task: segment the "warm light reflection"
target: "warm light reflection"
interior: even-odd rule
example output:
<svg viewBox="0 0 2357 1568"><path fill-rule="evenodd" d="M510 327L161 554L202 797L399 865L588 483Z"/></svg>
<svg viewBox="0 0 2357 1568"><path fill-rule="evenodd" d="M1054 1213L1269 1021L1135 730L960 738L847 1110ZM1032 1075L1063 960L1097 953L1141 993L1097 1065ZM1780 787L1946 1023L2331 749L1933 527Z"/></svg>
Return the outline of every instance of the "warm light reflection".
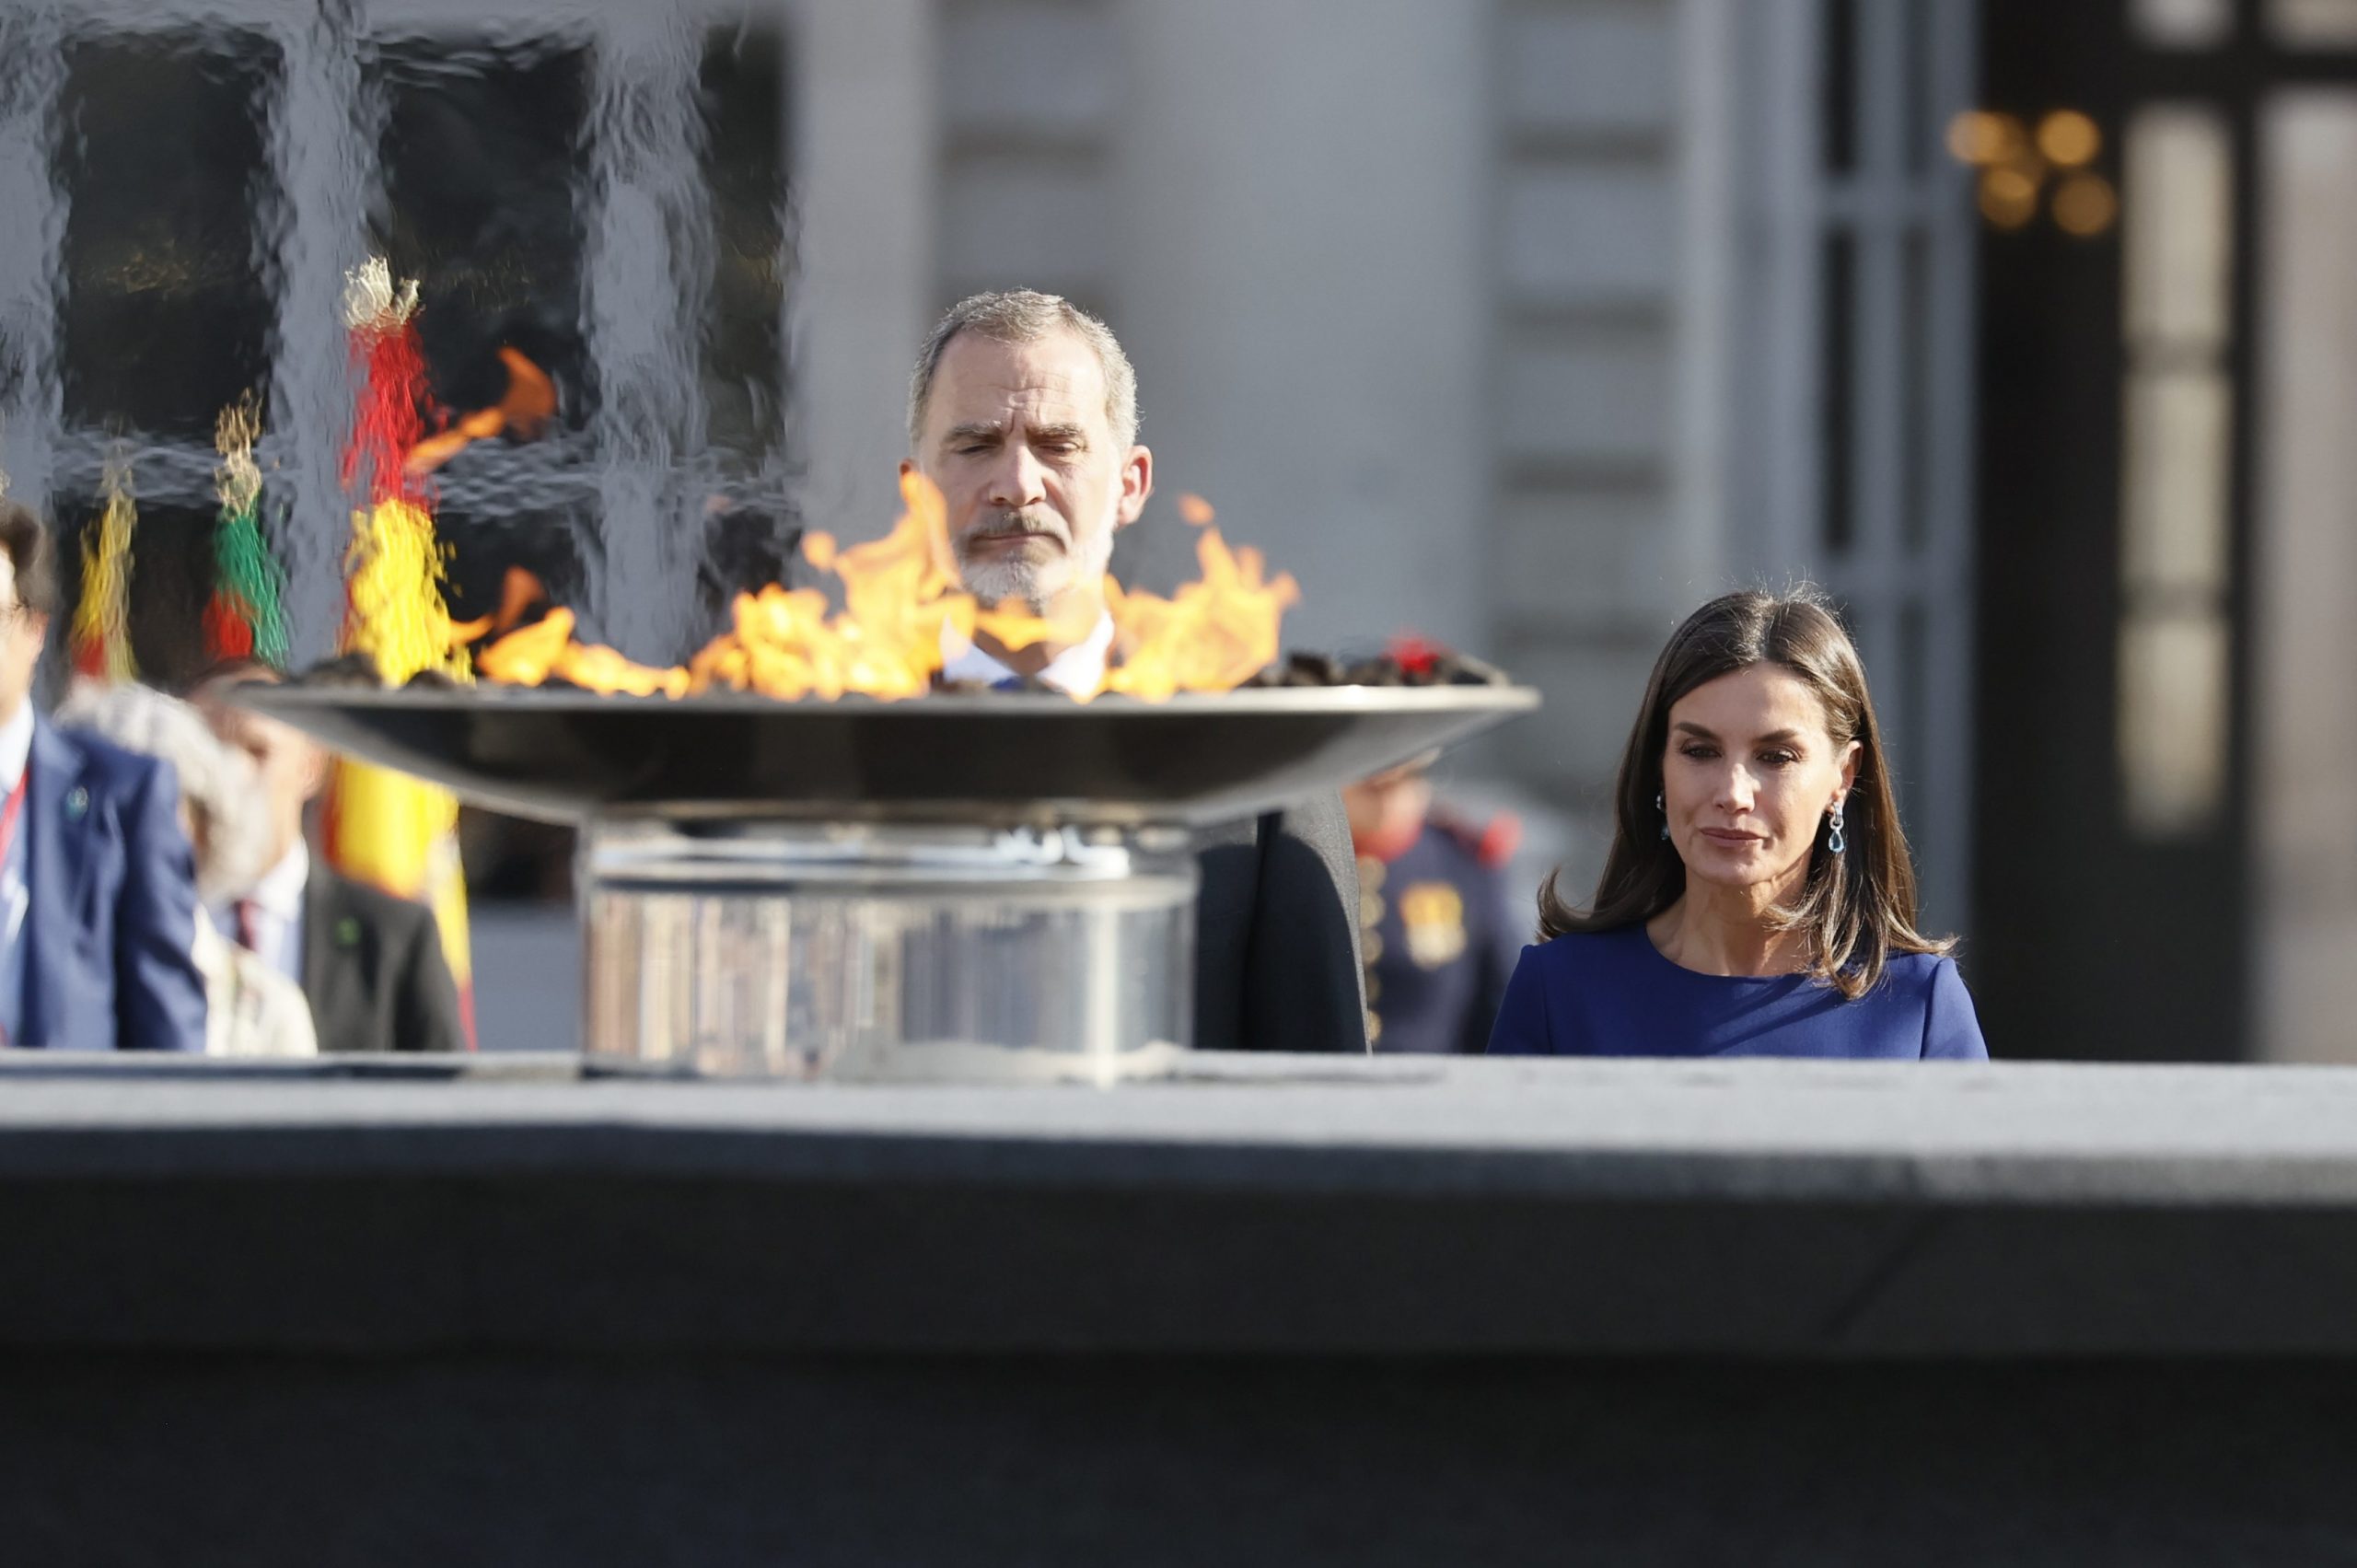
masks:
<svg viewBox="0 0 2357 1568"><path fill-rule="evenodd" d="M2015 232L2032 224L2051 182L2051 212L2058 228L2079 238L2106 233L2119 218L2119 200L2110 181L2092 170L2105 145L2102 130L2088 114L2068 108L2051 110L2038 120L2034 133L2016 115L1986 110L1964 110L1949 122L1945 141L1954 158L1979 170L1976 203L1986 221L1997 228Z"/></svg>
<svg viewBox="0 0 2357 1568"><path fill-rule="evenodd" d="M1976 110L1959 112L1948 123L1945 144L1956 161L1978 167L1986 167L2008 160L2027 145L2027 134L2022 122L2013 115Z"/></svg>
<svg viewBox="0 0 2357 1568"><path fill-rule="evenodd" d="M2064 169L2081 168L2094 160L2103 147L2101 131L2090 117L2075 110L2058 110L2047 115L2039 123L2037 134L2037 147L2049 161Z"/></svg>
<svg viewBox="0 0 2357 1568"><path fill-rule="evenodd" d="M1985 170L1980 182L1978 205L1984 217L1996 227L2015 231L2026 226L2037 215L2040 183L2034 178L2014 168L1997 168Z"/></svg>
<svg viewBox="0 0 2357 1568"><path fill-rule="evenodd" d="M2063 181L2052 197L2051 211L2055 224L2065 232L2078 238L2092 238L2108 231L2117 220L2119 202L2111 183L2097 174L2077 174Z"/></svg>

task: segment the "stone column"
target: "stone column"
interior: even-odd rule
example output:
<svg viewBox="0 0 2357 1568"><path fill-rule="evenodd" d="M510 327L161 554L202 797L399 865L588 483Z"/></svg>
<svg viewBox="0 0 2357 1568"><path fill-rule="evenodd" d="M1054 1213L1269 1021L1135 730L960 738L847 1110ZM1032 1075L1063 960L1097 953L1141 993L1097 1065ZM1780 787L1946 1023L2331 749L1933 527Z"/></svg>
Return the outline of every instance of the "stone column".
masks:
<svg viewBox="0 0 2357 1568"><path fill-rule="evenodd" d="M343 485L339 468L351 430L354 388L342 305L344 274L367 258L369 202L379 188L378 147L383 110L361 62L366 29L355 0L328 0L278 32L284 61L280 96L271 110L267 142L276 200L257 238L257 262L271 279L278 313L265 467L275 457L263 512L288 581L285 599L291 658L297 667L332 652L343 616L343 565L354 498Z"/></svg>
<svg viewBox="0 0 2357 1568"><path fill-rule="evenodd" d="M1161 492L1197 491L1214 502L1230 540L1256 543L1302 581L1305 600L1287 623L1292 646L1364 645L1403 627L1483 646L1488 572L1487 242L1491 198L1486 77L1489 8L1451 0L1120 0L1128 75L1117 138L1112 311L1139 367L1144 439L1155 450ZM1145 557L1158 579L1191 571L1186 530L1165 501L1145 525L1160 535Z"/></svg>
<svg viewBox="0 0 2357 1568"><path fill-rule="evenodd" d="M585 327L598 394L595 427L599 454L602 569L593 561L590 600L599 633L634 657L663 664L686 656L693 632L693 575L703 548L704 513L681 465L702 459L704 432L700 337L711 277L712 218L699 160L704 133L698 107L703 29L673 0L608 10L596 38L587 125L589 181Z"/></svg>
<svg viewBox="0 0 2357 1568"><path fill-rule="evenodd" d="M795 296L789 300L792 447L803 464L799 495L804 522L850 539L881 535L898 514L897 463L904 454L903 416L907 372L935 310L937 130L934 86L934 6L930 0L806 0L797 17L794 81L793 232L797 247Z"/></svg>

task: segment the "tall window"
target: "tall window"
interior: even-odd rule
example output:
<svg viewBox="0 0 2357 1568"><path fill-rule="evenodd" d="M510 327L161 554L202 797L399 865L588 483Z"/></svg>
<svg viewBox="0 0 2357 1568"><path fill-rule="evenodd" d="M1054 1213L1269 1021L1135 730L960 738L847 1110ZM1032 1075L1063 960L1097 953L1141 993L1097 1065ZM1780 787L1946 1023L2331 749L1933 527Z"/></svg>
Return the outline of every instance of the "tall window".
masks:
<svg viewBox="0 0 2357 1568"><path fill-rule="evenodd" d="M128 489L138 518L127 565L130 641L140 668L168 681L201 663L215 513L215 420L244 397L261 401L261 524L284 569L295 655L326 655L341 623L347 506L341 460L353 413L341 280L370 253L422 285L421 336L434 419L499 406L518 375L553 388L554 418L513 420L436 470L460 600L495 604L505 565L520 561L651 657L692 645L725 599L713 586L775 576L784 501L784 67L783 38L722 5L666 15L620 3L553 20L529 0L485 0L468 7L392 0L356 8L319 0L159 0L142 5L0 2L0 460L11 494L52 513L69 576L105 494Z"/></svg>
<svg viewBox="0 0 2357 1568"><path fill-rule="evenodd" d="M2197 103L2158 100L2134 110L2125 124L2122 251L2123 378L2118 733L2123 814L2131 828L2154 838L2207 831L2222 812L2227 788L2230 692L2229 583L2235 394L2229 356L2233 344L2233 168L2227 129L2217 110Z"/></svg>
<svg viewBox="0 0 2357 1568"><path fill-rule="evenodd" d="M1760 262L1741 283L1747 366L1738 409L1738 556L1771 578L1804 571L1837 595L1869 666L1933 924L1957 929L1968 923L1971 851L1973 226L1970 182L1944 149L1945 129L1973 99L1978 0L1812 0L1812 4L1744 7L1747 51L1757 58L1763 88L1751 126L1759 145L1737 160L1747 186L1747 246Z"/></svg>

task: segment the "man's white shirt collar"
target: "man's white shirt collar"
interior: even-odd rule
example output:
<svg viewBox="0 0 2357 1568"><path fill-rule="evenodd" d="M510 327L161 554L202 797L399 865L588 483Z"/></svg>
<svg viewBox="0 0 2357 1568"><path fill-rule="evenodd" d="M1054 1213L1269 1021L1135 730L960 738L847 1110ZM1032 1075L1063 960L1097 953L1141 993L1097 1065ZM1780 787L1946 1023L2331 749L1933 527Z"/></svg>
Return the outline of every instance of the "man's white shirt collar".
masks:
<svg viewBox="0 0 2357 1568"><path fill-rule="evenodd" d="M0 727L0 791L12 790L22 778L27 765L35 726L34 707L29 697L20 704L17 714Z"/></svg>
<svg viewBox="0 0 2357 1568"><path fill-rule="evenodd" d="M307 843L298 836L284 856L257 881L247 899L273 916L290 923L299 917L309 870L309 855Z"/></svg>
<svg viewBox="0 0 2357 1568"><path fill-rule="evenodd" d="M1067 694L1094 692L1104 683L1115 629L1113 620L1108 611L1086 639L1066 649L1045 666L1036 678L1043 683ZM946 679L993 683L1015 676L1015 671L945 627L942 641Z"/></svg>

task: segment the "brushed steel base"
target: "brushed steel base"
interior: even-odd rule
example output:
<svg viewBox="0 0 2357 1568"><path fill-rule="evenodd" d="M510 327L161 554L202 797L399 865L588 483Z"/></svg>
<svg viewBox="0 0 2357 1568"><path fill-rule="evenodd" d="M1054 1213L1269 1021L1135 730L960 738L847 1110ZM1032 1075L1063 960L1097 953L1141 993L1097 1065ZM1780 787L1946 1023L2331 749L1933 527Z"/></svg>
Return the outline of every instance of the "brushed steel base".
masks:
<svg viewBox="0 0 2357 1568"><path fill-rule="evenodd" d="M1190 1040L1196 864L1185 831L1172 829L999 830L975 826L824 825L734 820L702 825L639 820L594 824L582 833L580 881L585 947L585 1050L602 1067L724 1076L1102 1082L1165 1071Z"/></svg>

